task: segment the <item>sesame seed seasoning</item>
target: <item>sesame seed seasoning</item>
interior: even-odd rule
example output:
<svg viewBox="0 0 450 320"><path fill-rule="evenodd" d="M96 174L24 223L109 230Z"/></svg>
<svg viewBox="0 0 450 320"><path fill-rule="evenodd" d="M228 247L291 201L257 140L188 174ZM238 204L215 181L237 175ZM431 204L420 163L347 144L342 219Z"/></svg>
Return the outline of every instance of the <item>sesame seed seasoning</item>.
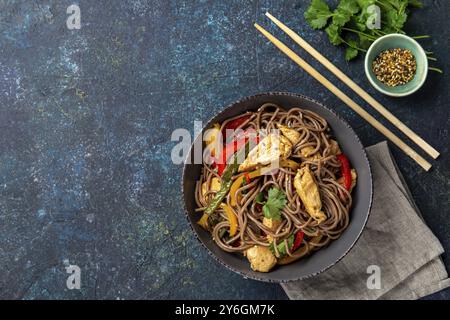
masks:
<svg viewBox="0 0 450 320"><path fill-rule="evenodd" d="M397 48L384 51L379 54L372 64L372 69L377 79L388 86L393 87L406 84L413 79L416 72L416 61L414 56L410 50L404 49Z"/></svg>

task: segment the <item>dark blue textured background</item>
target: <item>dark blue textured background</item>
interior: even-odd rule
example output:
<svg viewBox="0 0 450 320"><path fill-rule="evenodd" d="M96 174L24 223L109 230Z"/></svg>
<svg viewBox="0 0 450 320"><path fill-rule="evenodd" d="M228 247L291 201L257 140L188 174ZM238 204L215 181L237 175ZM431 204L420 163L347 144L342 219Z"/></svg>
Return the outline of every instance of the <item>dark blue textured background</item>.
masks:
<svg viewBox="0 0 450 320"><path fill-rule="evenodd" d="M450 8L447 1L426 1L426 8L414 12L408 23L409 34L430 34L434 37L420 42L440 60L435 64L447 72L443 75L431 72L423 89L409 98L394 99L382 96L371 88L364 76L362 58L348 64L344 61L342 48L332 47L323 32L312 31L304 22L303 13L309 1L169 1L165 0L145 1L1 1L0 9L0 298L223 298L250 299L287 298L279 286L243 279L215 263L200 246L192 235L183 213L180 195L180 166L171 165L170 152L175 143L169 140L175 127L193 129L193 120L207 120L226 105L244 96L271 90L298 92L314 98L335 109L350 122L366 146L382 141L383 137L262 38L251 25L257 20L294 48L292 42L264 18L264 11L269 10L305 38L425 139L441 151L441 156L428 174L391 144L395 157L428 224L448 251L450 247L450 227L449 76ZM66 262L80 266L82 270L82 289L70 291L66 287ZM82 30L68 30L66 26L66 8L74 2L81 6ZM299 48L298 52L348 93L347 89ZM436 298L450 298L450 289L432 296ZM443 260L450 267L450 256L444 253Z"/></svg>

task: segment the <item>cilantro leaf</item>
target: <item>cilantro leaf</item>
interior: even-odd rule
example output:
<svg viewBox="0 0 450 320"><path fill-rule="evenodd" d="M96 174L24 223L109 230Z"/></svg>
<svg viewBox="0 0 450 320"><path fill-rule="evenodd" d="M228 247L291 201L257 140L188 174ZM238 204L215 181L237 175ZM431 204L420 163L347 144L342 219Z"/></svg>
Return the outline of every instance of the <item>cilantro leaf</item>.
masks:
<svg viewBox="0 0 450 320"><path fill-rule="evenodd" d="M347 47L345 53L345 60L348 61L352 60L354 58L358 55L358 50L354 48L351 47Z"/></svg>
<svg viewBox="0 0 450 320"><path fill-rule="evenodd" d="M388 0L388 1L393 7L399 11L404 10L408 4L408 0Z"/></svg>
<svg viewBox="0 0 450 320"><path fill-rule="evenodd" d="M264 193L262 192L260 192L257 196L255 200L256 202L257 203L263 205L265 204Z"/></svg>
<svg viewBox="0 0 450 320"><path fill-rule="evenodd" d="M361 34L358 35L359 41L359 47L363 49L368 49L373 41L365 35Z"/></svg>
<svg viewBox="0 0 450 320"><path fill-rule="evenodd" d="M286 203L287 202L285 193L281 190L277 188L271 188L268 193L268 198L266 202L263 207L263 212L265 217L269 219L280 220L281 220L281 217L280 210L285 207Z"/></svg>
<svg viewBox="0 0 450 320"><path fill-rule="evenodd" d="M367 29L366 22L365 24L366 19L364 18L363 17L362 13L359 15L352 16L352 17L349 22L349 25L356 28L358 30L362 32L366 30Z"/></svg>
<svg viewBox="0 0 450 320"><path fill-rule="evenodd" d="M356 0L360 8L364 9L373 4L377 1L373 0Z"/></svg>
<svg viewBox="0 0 450 320"><path fill-rule="evenodd" d="M357 0L358 4L361 9L361 10L358 15L353 15L351 19L351 21L356 28L360 31L365 31L367 28L367 22L369 18L369 17L373 15L373 12L368 11L368 7L374 4L376 0Z"/></svg>
<svg viewBox="0 0 450 320"><path fill-rule="evenodd" d="M345 25L350 19L353 15L359 12L360 8L356 0L341 0L341 1L333 13L333 17L332 20L333 24L334 24L341 27Z"/></svg>
<svg viewBox="0 0 450 320"><path fill-rule="evenodd" d="M320 29L326 26L328 20L332 15L327 3L322 0L313 0L307 10L305 11L304 16L307 21L313 29Z"/></svg>
<svg viewBox="0 0 450 320"><path fill-rule="evenodd" d="M340 36L341 28L338 26L334 24L329 25L325 30L331 43L336 46L342 43L342 39Z"/></svg>
<svg viewBox="0 0 450 320"><path fill-rule="evenodd" d="M384 14L385 18L388 25L397 30L399 30L403 28L403 26L407 19L407 14L403 12L398 12L395 10L391 10Z"/></svg>
<svg viewBox="0 0 450 320"><path fill-rule="evenodd" d="M277 245L278 252L280 255L280 257L283 257L287 255L287 253L285 244L284 240ZM291 249L294 243L295 236L292 234L287 238L287 242L290 249ZM273 241L269 247L272 252L275 256L275 253Z"/></svg>

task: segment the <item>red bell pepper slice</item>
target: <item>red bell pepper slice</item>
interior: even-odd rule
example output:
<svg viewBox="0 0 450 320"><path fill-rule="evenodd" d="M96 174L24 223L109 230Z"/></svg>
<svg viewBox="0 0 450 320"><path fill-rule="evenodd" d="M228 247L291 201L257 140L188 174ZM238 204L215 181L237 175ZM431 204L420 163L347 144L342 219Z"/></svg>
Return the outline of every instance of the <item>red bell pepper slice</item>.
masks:
<svg viewBox="0 0 450 320"><path fill-rule="evenodd" d="M218 156L220 157L217 163L216 163L218 170L218 171L219 176L221 176L226 167L228 158L229 158L241 148L245 145L248 139L247 137L243 137L245 138L236 139L228 143L223 149L220 155Z"/></svg>
<svg viewBox="0 0 450 320"><path fill-rule="evenodd" d="M223 130L226 132L226 130L230 129L231 130L235 130L250 118L250 115L244 115L244 116L237 118L229 122L224 126Z"/></svg>
<svg viewBox="0 0 450 320"><path fill-rule="evenodd" d="M254 141L254 145L257 145L259 142L259 136L252 136L252 131L244 131L242 135L236 138L232 141L226 144L222 151L219 155L219 159L215 159L218 160L213 163L217 166L219 176L221 176L227 165L227 160L246 144L250 137Z"/></svg>
<svg viewBox="0 0 450 320"><path fill-rule="evenodd" d="M303 241L304 236L304 232L302 230L298 230L300 231L297 231L291 251L293 252L297 250L299 248Z"/></svg>
<svg viewBox="0 0 450 320"><path fill-rule="evenodd" d="M339 161L340 161L341 165L341 172L344 179L344 187L348 190L350 190L352 181L350 165L348 158L343 154L340 154L336 156Z"/></svg>

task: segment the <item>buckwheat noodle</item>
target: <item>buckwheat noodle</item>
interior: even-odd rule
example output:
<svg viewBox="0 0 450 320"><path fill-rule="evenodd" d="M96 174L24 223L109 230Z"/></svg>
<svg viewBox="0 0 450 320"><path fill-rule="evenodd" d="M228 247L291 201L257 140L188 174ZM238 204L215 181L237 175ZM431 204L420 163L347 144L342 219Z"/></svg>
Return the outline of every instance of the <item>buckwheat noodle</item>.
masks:
<svg viewBox="0 0 450 320"><path fill-rule="evenodd" d="M286 110L277 105L270 103L266 103L255 112L249 112L250 118L239 127L244 129L266 130L277 129L276 124L283 124L300 133L301 140L293 147L290 158L295 160L302 166L307 164L314 175L319 188L322 205L322 210L328 218L319 224L307 213L303 204L293 185L296 170L289 168L280 168L274 173L253 179L250 183L239 188L236 193L238 199L236 206L231 206L229 193L225 201L236 215L238 223L238 232L232 237L221 237L222 230L228 230L230 226L225 212L222 208L216 209L223 219L211 231L214 240L221 249L228 252L243 252L255 245L270 247L269 238L273 239L274 244L275 256L279 256L277 245L284 241L287 254L292 261L296 260L327 245L331 241L337 239L349 224L349 213L352 203L352 197L348 190L336 179L340 176L341 164L332 151L331 131L325 119L313 112L297 108ZM282 222L276 230L272 231L262 223L264 216L255 199L260 192L265 191L273 187L277 187L285 192L287 200L286 206L281 210ZM204 164L201 176L196 185L195 198L198 207L197 211L203 211L214 196L216 192L210 189L211 180L215 177L219 177L210 165ZM298 250L294 253L290 251L287 241L287 237L301 229L305 234L303 242L304 246L303 250ZM299 152L306 147L313 147L307 158ZM227 123L241 116L240 115L222 122L221 131ZM206 181L206 192L202 192L202 185ZM232 178L235 179L242 174L238 173Z"/></svg>

